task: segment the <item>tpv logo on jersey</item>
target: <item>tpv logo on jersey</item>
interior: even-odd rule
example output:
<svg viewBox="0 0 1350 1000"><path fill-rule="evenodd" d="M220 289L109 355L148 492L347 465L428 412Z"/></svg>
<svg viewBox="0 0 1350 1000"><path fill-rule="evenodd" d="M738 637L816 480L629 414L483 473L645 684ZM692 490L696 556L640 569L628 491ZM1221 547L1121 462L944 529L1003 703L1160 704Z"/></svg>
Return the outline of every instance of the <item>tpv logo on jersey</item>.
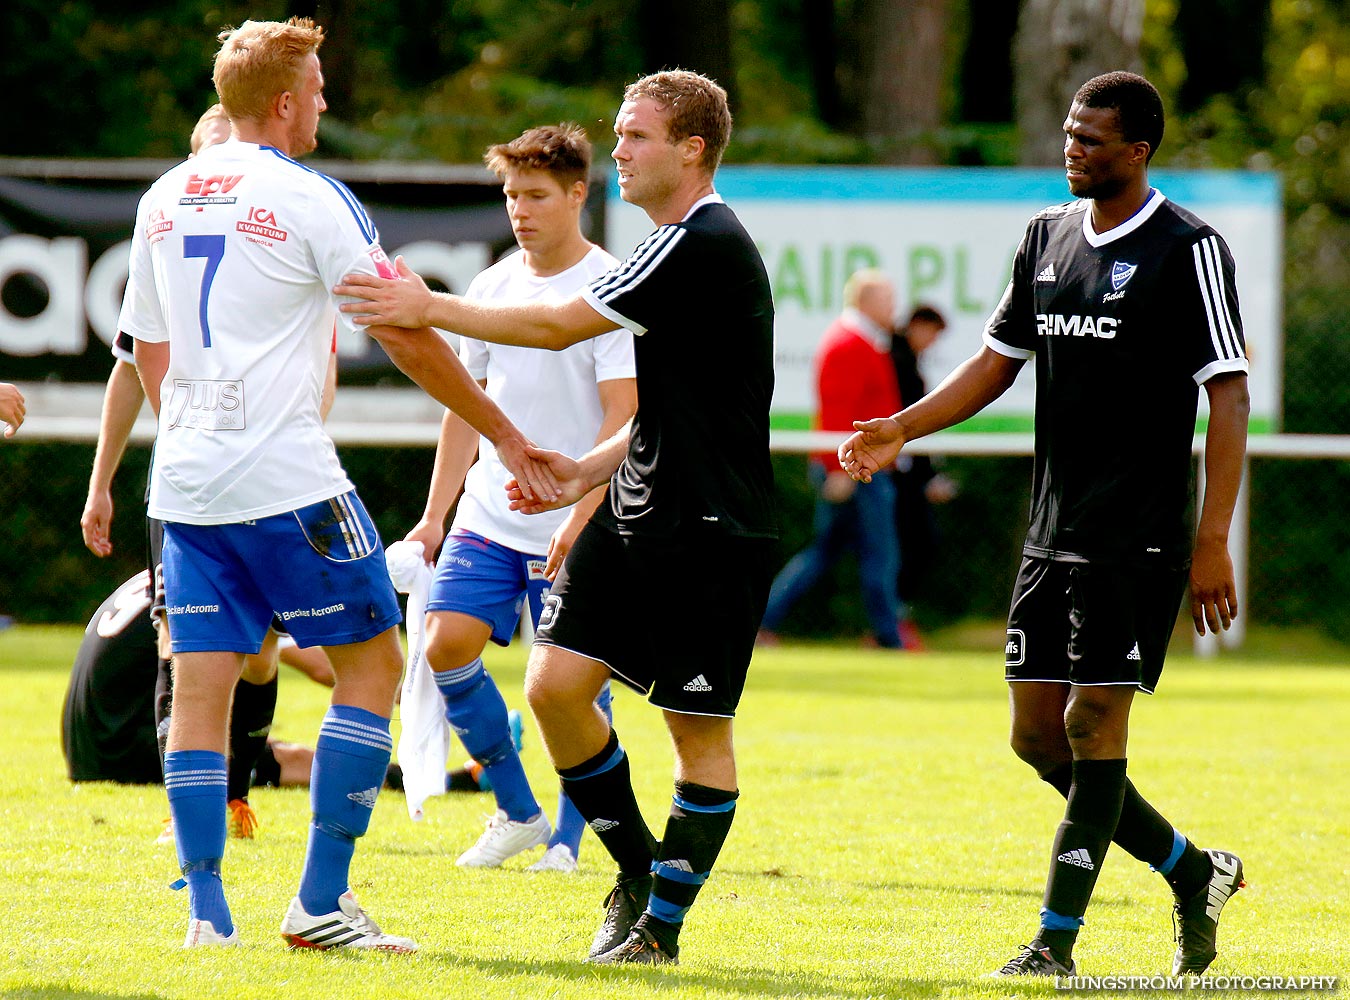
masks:
<svg viewBox="0 0 1350 1000"><path fill-rule="evenodd" d="M242 180L244 175L214 175L204 178L196 174L191 174L185 186L186 197L180 199L179 204L199 206L221 204L233 204L237 202L237 197L228 196L230 191Z"/></svg>
<svg viewBox="0 0 1350 1000"><path fill-rule="evenodd" d="M1111 274L1111 281L1113 290L1118 291L1128 282L1138 269L1139 265L1115 260L1112 265Z"/></svg>
<svg viewBox="0 0 1350 1000"><path fill-rule="evenodd" d="M287 231L278 228L275 215L272 211L257 207L251 207L249 213L247 221L240 221L236 223L237 231L252 236L261 237L267 240L282 242L287 239Z"/></svg>

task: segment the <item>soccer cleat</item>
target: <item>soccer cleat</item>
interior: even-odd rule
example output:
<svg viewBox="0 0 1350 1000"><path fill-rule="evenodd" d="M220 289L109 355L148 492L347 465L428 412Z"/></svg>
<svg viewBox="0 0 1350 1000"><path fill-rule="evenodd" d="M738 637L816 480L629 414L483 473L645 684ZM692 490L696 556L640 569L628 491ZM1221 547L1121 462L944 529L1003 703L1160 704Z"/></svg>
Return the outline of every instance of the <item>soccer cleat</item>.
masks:
<svg viewBox="0 0 1350 1000"><path fill-rule="evenodd" d="M625 880L621 873L614 887L605 899L606 915L601 927L597 931L588 954L588 961L595 961L600 957L618 948L626 942L635 925L645 910L651 890L652 877L649 873Z"/></svg>
<svg viewBox="0 0 1350 1000"><path fill-rule="evenodd" d="M237 927L232 929L230 935L222 935L217 932L213 924L206 920L190 918L183 948L200 947L232 947L240 945Z"/></svg>
<svg viewBox="0 0 1350 1000"><path fill-rule="evenodd" d="M509 858L531 848L546 844L552 833L550 823L542 812L530 821L511 821L503 810L499 810L488 820L486 829L475 845L462 854L456 861L457 866L480 868L496 867Z"/></svg>
<svg viewBox="0 0 1350 1000"><path fill-rule="evenodd" d="M167 817L162 822L162 828L154 842L157 845L175 844L175 837L172 817Z"/></svg>
<svg viewBox="0 0 1350 1000"><path fill-rule="evenodd" d="M260 826L256 813L245 799L233 799L228 804L227 830L230 837L236 839L253 839L257 830Z"/></svg>
<svg viewBox="0 0 1350 1000"><path fill-rule="evenodd" d="M673 950L667 950L645 927L635 926L625 940L615 948L589 959L592 964L642 964L649 965L678 964L678 946Z"/></svg>
<svg viewBox="0 0 1350 1000"><path fill-rule="evenodd" d="M569 873L577 871L578 863L567 845L561 843L548 848L539 860L527 867L527 871L544 872L556 872Z"/></svg>
<svg viewBox="0 0 1350 1000"><path fill-rule="evenodd" d="M989 974L989 978L1007 978L1019 976L1054 977L1071 977L1076 975L1076 965L1071 959L1066 965L1055 958L1048 947L1034 945L1023 946L1021 952L998 970Z"/></svg>
<svg viewBox="0 0 1350 1000"><path fill-rule="evenodd" d="M340 947L396 953L411 953L417 951L418 946L412 939L385 934L359 906L352 892L348 890L338 898L338 910L321 916L312 916L306 912L298 897L292 899L281 925L281 935L290 948L308 948L322 950Z"/></svg>
<svg viewBox="0 0 1350 1000"><path fill-rule="evenodd" d="M1245 886L1242 862L1236 855L1220 850L1205 850L1212 863L1212 874L1207 886L1186 900L1176 897L1174 903L1174 935L1178 946L1174 958L1173 975L1189 974L1198 976L1205 972L1216 956L1216 940L1218 919L1225 904L1236 891Z"/></svg>

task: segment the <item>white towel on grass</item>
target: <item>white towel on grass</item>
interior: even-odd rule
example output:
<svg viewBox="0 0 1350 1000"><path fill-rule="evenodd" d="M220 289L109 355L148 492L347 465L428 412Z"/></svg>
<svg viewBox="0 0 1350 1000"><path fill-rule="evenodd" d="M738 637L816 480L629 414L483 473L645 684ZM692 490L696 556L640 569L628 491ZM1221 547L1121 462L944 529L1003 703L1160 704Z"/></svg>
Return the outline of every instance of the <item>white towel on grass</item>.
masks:
<svg viewBox="0 0 1350 1000"><path fill-rule="evenodd" d="M401 693L401 729L398 745L398 759L403 771L404 790L409 815L415 821L422 819L424 802L432 796L444 794L450 736L443 699L423 655L425 607L432 579L432 571L423 558L424 546L419 542L397 541L386 547L386 561L391 579L396 589L408 595L405 623L407 636L408 658Z"/></svg>

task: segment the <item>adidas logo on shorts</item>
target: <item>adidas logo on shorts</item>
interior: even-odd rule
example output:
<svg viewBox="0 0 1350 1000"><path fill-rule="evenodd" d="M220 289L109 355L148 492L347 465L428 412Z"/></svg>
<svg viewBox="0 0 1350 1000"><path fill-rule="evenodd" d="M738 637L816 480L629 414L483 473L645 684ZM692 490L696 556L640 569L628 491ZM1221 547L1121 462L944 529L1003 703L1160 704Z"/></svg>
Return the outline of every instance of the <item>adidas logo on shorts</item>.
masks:
<svg viewBox="0 0 1350 1000"><path fill-rule="evenodd" d="M1059 855L1057 860L1063 863L1075 866L1089 870L1095 870L1095 866L1092 861L1088 852L1083 847L1075 850Z"/></svg>
<svg viewBox="0 0 1350 1000"><path fill-rule="evenodd" d="M1130 661L1141 661L1141 656L1138 644L1136 642L1133 647L1126 656L1126 659Z"/></svg>
<svg viewBox="0 0 1350 1000"><path fill-rule="evenodd" d="M700 674L685 685L682 689L688 692L704 693L712 691L712 687L708 682L705 676Z"/></svg>
<svg viewBox="0 0 1350 1000"><path fill-rule="evenodd" d="M618 821L602 818L598 818L589 822L588 825L592 830L598 834L612 829L620 825Z"/></svg>
<svg viewBox="0 0 1350 1000"><path fill-rule="evenodd" d="M349 793L346 798L369 809L375 808L379 787L372 787L361 791Z"/></svg>

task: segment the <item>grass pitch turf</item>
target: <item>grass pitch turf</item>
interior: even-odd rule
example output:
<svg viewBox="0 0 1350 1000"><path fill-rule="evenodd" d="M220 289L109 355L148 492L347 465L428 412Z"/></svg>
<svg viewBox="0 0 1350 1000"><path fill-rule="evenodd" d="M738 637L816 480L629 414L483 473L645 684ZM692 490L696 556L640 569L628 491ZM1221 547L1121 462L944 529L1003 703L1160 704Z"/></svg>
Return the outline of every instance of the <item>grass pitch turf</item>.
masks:
<svg viewBox="0 0 1350 1000"><path fill-rule="evenodd" d="M355 859L352 884L363 905L387 930L419 939L417 956L288 953L276 930L297 882L309 810L305 790L258 790L251 797L263 825L257 840L229 842L224 877L244 946L236 950L181 951L187 898L166 888L177 872L172 849L152 843L168 810L162 788L68 783L59 747L60 704L79 629L20 627L0 635L0 996L34 998L318 998L565 997L816 998L1053 996L1053 984L983 980L1034 933L1052 834L1063 802L1011 755L996 629L993 650L894 654L826 646L790 646L758 652L736 727L742 797L721 861L690 916L677 969L594 968L582 962L613 875L602 848L588 832L577 875L524 873L537 852L489 871L458 869L453 859L479 835L491 798L459 794L430 801L425 822L410 822L401 795L385 793ZM1344 651L1257 636L1254 654L1199 663L1175 649L1157 696L1136 701L1130 773L1141 791L1200 845L1227 848L1243 856L1249 885L1225 908L1213 976L1340 976L1350 973L1350 678ZM1116 849L1105 865L1076 955L1084 975L1165 975L1171 964L1170 896L1161 878ZM669 802L670 755L656 711L624 689L615 698L617 728L631 754L639 799L658 834ZM284 668L275 735L313 744L327 692ZM510 704L520 707L524 653L514 648L489 653L489 665ZM527 728L525 767L551 816L556 787L535 734Z"/></svg>

